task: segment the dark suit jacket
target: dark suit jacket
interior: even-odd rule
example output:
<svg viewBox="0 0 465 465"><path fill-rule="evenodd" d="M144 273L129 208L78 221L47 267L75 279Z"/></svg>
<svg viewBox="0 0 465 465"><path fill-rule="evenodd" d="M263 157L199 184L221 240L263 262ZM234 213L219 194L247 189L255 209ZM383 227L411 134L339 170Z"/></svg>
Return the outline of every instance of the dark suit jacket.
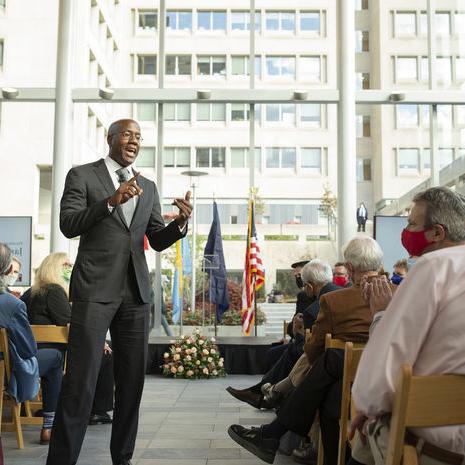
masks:
<svg viewBox="0 0 465 465"><path fill-rule="evenodd" d="M317 299L308 307L304 310L303 314L304 328L307 329L311 329L317 318L320 308L320 298L327 293L340 289L340 287L331 282L329 282L322 288L319 294Z"/></svg>
<svg viewBox="0 0 465 465"><path fill-rule="evenodd" d="M357 209L356 216L357 214L357 219L362 219L366 221L368 218L368 212L366 208L364 214L362 214L362 210L359 206Z"/></svg>
<svg viewBox="0 0 465 465"><path fill-rule="evenodd" d="M320 308L317 319L312 329L312 336L306 344L304 349L310 365L325 351L325 335L330 332L333 338L340 339L344 341L363 342L368 341L369 328L372 321L372 314L368 305L363 299L361 295L361 290L359 285L354 285L349 288L345 288L325 294L320 300Z"/></svg>
<svg viewBox="0 0 465 465"><path fill-rule="evenodd" d="M148 270L144 250L144 234L148 237L151 247L158 251L164 250L183 236L176 222L165 225L162 215L156 184L140 175L137 182L144 191L140 197L130 226L127 226L121 208L117 206L110 214L107 203L108 198L116 191L103 159L95 162L72 168L67 175L64 192L61 200L60 229L67 238L80 237L79 249L70 282L70 301L110 302L118 300L123 296L126 276L131 260L133 265L136 279L142 301L147 304L150 300L150 287Z"/></svg>

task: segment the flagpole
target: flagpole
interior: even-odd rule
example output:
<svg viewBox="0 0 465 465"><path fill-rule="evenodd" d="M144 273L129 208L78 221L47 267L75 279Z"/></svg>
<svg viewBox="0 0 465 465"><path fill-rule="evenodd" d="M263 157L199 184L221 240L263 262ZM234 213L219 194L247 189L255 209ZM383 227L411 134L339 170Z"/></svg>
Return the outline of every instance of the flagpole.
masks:
<svg viewBox="0 0 465 465"><path fill-rule="evenodd" d="M215 320L214 328L215 340L217 337L217 329L218 324L217 317L218 308L218 304L216 304L215 307Z"/></svg>
<svg viewBox="0 0 465 465"><path fill-rule="evenodd" d="M258 326L257 309L257 305L256 286L256 281L254 277L254 284L253 282L254 292L254 327L255 337L259 336L258 335Z"/></svg>

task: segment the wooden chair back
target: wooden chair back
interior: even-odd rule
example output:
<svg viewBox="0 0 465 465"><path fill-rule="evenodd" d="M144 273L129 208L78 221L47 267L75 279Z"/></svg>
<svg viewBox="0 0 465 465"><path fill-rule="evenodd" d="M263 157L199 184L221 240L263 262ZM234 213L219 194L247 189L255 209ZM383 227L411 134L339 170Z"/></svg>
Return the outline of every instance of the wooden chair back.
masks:
<svg viewBox="0 0 465 465"><path fill-rule="evenodd" d="M9 384L11 375L11 369L8 334L6 328L0 328L0 351L3 355L2 365L3 365L2 374L0 377L3 377L1 387L2 391L0 404L1 403L0 415L1 423L1 430L7 432L15 432L18 448L23 449L24 447L24 441L20 417L20 412L21 404L16 402L16 400L8 395L5 390L4 386ZM3 406L11 409L11 421L3 421Z"/></svg>
<svg viewBox="0 0 465 465"><path fill-rule="evenodd" d="M414 447L406 445L404 440L406 428L417 428L465 424L465 375L455 375L451 374L422 376L413 376L411 365L402 365L396 387L393 410L391 420L389 442L386 461L386 465L400 465L402 455L404 455L404 462L415 463L418 458Z"/></svg>
<svg viewBox="0 0 465 465"><path fill-rule="evenodd" d="M342 383L342 391L340 417L340 430L338 452L338 465L344 465L346 462L346 448L348 433L348 425L350 417L351 393L351 387L354 381L357 369L364 349L362 347L354 348L354 343L350 342L346 342L345 345L343 378Z"/></svg>
<svg viewBox="0 0 465 465"><path fill-rule="evenodd" d="M288 325L289 322L287 320L283 320L283 339L286 339L287 335L287 331Z"/></svg>
<svg viewBox="0 0 465 465"><path fill-rule="evenodd" d="M69 325L65 326L45 325L31 325L32 332L37 343L52 343L67 344L69 333ZM42 418L33 416L34 411L41 409L43 406L41 389L36 399L30 400L24 402L25 416L20 417L23 424L33 424L37 425L42 424ZM66 355L65 353L64 368L64 372L66 368Z"/></svg>
<svg viewBox="0 0 465 465"><path fill-rule="evenodd" d="M311 334L311 330L312 329L308 328L306 329L305 330L305 342L308 342L310 340L312 333Z"/></svg>

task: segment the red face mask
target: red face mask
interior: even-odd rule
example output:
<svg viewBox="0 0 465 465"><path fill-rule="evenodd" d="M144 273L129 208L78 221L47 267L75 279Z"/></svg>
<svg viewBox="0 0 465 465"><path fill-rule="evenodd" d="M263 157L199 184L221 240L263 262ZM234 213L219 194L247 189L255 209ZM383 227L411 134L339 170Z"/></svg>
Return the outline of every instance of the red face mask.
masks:
<svg viewBox="0 0 465 465"><path fill-rule="evenodd" d="M348 283L348 278L345 276L334 276L333 279L333 283L338 286L343 287Z"/></svg>
<svg viewBox="0 0 465 465"><path fill-rule="evenodd" d="M428 245L432 243L426 239L425 232L430 229L414 232L404 229L401 236L401 241L404 248L406 249L410 256L421 256Z"/></svg>

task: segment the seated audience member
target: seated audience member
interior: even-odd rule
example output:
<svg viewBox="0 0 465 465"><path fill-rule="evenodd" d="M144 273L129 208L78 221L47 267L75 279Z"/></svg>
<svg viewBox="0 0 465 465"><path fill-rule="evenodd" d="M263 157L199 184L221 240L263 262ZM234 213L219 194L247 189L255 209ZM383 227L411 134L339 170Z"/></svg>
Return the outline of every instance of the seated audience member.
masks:
<svg viewBox="0 0 465 465"><path fill-rule="evenodd" d="M337 461L341 389L343 370L343 350L325 350L325 335L330 332L333 337L345 341L366 342L372 318L370 307L362 297L360 286L361 278L376 276L383 256L381 249L376 241L366 236L360 236L350 241L344 249L344 258L353 283L351 287L327 293L321 297L318 317L312 329L312 336L305 346L305 360L307 368L300 373L300 378L290 381L293 386L281 405L276 420L269 424L256 428L245 428L240 425L232 425L227 431L233 440L263 460L273 463L280 438L289 430L303 437L307 435L319 410L319 414L325 457L325 465L334 465Z"/></svg>
<svg viewBox="0 0 465 465"><path fill-rule="evenodd" d="M393 270L393 274L391 278L391 282L396 285L399 285L405 277L408 271L408 266L407 259L402 259L397 261L394 265Z"/></svg>
<svg viewBox="0 0 465 465"><path fill-rule="evenodd" d="M72 267L69 259L65 253L54 253L49 255L43 260L36 273L35 283L32 287L28 308L29 320L31 324L64 326L70 323L71 317L71 307L68 300L69 284ZM111 423L111 418L107 412L113 409L113 375L111 351L110 347L105 343L104 353L99 374L91 417L90 424ZM64 348L56 344L41 343L39 347L39 353L44 349L50 349L60 353L63 360ZM61 386L61 380L58 392Z"/></svg>
<svg viewBox="0 0 465 465"><path fill-rule="evenodd" d="M7 393L19 403L32 399L37 395L39 388L39 367L37 359L37 348L27 317L26 307L21 301L7 291L7 283L13 267L12 258L12 252L6 244L0 242L0 327L7 329L10 356L11 372L9 383L6 389ZM3 463L3 453L0 441L0 463Z"/></svg>
<svg viewBox="0 0 465 465"><path fill-rule="evenodd" d="M414 376L446 373L465 374L465 317L464 310L465 288L463 284L465 264L465 197L444 187L429 189L416 195L409 215L408 224L402 234L402 243L411 256L420 256L393 298L388 287L385 283L375 281L368 284L366 292L373 312L384 312L376 327L371 330L370 339L361 359L352 392L354 402L359 413L353 421L352 432L357 428L368 440L364 447L359 440L352 454L354 463L360 462L367 465L384 463L388 443L390 418L395 383L402 364L407 363L412 364ZM416 429L408 432L406 442L419 448L419 464L465 463L465 425Z"/></svg>
<svg viewBox="0 0 465 465"><path fill-rule="evenodd" d="M305 317L300 313L295 314L292 322L294 338L292 341L284 346L285 350L279 359L263 377L259 383L249 388L240 390L230 386L226 389L233 397L257 408L272 408L274 404L270 403L271 399L265 399L263 395L268 394L267 387L274 385L287 377L292 368L303 352L303 346L305 341L304 322ZM304 291L313 301L310 307L311 316L318 314L318 299L314 300L317 295L322 294L339 288L331 283L332 277L332 273L330 265L321 260L315 259L304 265L300 273L302 277L302 282L297 284L303 284ZM307 318L314 318L310 316Z"/></svg>
<svg viewBox="0 0 465 465"><path fill-rule="evenodd" d="M341 287L345 287L350 286L349 274L345 265L346 264L342 262L338 262L334 265L333 276L333 283L338 286Z"/></svg>
<svg viewBox="0 0 465 465"><path fill-rule="evenodd" d="M17 257L13 256L12 261L12 265L10 273L6 276L6 279L7 291L12 294L16 297L18 298L20 297L20 293L16 291L11 290L10 288L15 285L15 284L18 280L20 276L21 268L21 263L19 259Z"/></svg>

